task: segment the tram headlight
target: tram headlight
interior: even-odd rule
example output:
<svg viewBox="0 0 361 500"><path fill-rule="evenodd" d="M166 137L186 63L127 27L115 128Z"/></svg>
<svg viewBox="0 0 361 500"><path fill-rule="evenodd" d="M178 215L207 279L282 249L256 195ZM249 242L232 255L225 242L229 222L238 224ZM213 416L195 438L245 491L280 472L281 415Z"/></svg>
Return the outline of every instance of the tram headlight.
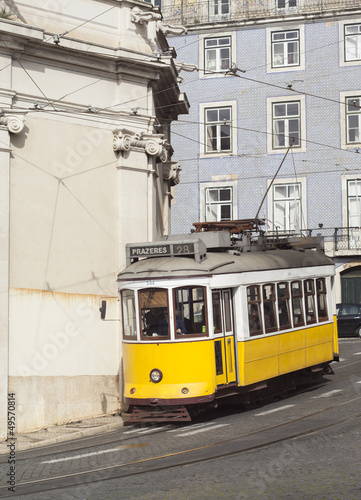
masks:
<svg viewBox="0 0 361 500"><path fill-rule="evenodd" d="M150 380L155 383L159 383L162 380L163 376L162 372L158 369L153 369L150 373Z"/></svg>

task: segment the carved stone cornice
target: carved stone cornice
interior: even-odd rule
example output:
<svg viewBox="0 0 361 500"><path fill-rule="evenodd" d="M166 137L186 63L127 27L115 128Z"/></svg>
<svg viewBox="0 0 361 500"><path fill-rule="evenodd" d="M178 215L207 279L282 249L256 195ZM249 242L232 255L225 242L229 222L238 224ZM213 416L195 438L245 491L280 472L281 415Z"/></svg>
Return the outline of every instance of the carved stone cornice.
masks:
<svg viewBox="0 0 361 500"><path fill-rule="evenodd" d="M131 22L139 24L148 24L148 22L153 21L158 21L162 19L162 15L159 13L154 12L150 11L144 11L142 10L138 7L134 7L131 11Z"/></svg>
<svg viewBox="0 0 361 500"><path fill-rule="evenodd" d="M171 186L174 186L180 183L180 171L182 170L180 166L175 162L170 161L163 164L163 178L165 181L169 181Z"/></svg>
<svg viewBox="0 0 361 500"><path fill-rule="evenodd" d="M129 151L132 149L138 149L143 150L148 155L157 157L163 163L167 161L168 157L168 153L166 145L166 141L163 134L149 134L142 132L136 133L125 128L113 130L114 139L113 140L113 148L114 152L119 152Z"/></svg>
<svg viewBox="0 0 361 500"><path fill-rule="evenodd" d="M24 127L24 123L25 119L24 116L15 115L11 115L1 114L0 117L0 126L5 126L9 132L14 134L18 134L22 131Z"/></svg>

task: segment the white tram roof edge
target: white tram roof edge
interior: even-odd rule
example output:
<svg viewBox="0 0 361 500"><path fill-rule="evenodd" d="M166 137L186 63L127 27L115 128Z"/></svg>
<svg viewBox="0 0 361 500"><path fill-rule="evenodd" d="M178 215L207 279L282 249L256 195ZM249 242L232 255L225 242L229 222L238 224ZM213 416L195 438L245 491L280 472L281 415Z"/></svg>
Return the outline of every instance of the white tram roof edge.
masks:
<svg viewBox="0 0 361 500"><path fill-rule="evenodd" d="M205 258L200 261L196 261L193 256L183 256L149 257L141 259L129 265L118 274L118 281L129 281L151 279L169 279L182 277L213 276L211 275L230 274L274 270L318 267L327 266L334 270L334 262L322 252L313 250L279 249L241 253L237 254L225 251L219 252L206 252Z"/></svg>

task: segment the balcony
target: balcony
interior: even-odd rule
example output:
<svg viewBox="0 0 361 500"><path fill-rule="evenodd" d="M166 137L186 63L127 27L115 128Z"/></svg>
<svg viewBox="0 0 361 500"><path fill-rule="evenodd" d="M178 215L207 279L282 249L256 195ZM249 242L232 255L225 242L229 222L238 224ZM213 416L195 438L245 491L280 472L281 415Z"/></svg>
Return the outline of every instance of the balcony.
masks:
<svg viewBox="0 0 361 500"><path fill-rule="evenodd" d="M219 22L250 21L296 15L294 14L308 15L349 10L361 9L360 0L167 0L163 0L162 12L164 21L173 24L179 24L185 26L195 26L201 24L218 24Z"/></svg>

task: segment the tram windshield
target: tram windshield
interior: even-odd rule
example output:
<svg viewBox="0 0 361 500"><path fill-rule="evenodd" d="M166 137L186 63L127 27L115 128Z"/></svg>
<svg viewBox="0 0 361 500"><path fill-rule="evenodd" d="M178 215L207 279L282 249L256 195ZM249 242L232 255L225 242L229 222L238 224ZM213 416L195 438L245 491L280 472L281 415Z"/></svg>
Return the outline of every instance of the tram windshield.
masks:
<svg viewBox="0 0 361 500"><path fill-rule="evenodd" d="M168 290L159 288L147 288L139 291L139 301L141 324L141 337L145 339L152 337L156 337L160 336L164 338L170 338L169 320Z"/></svg>

